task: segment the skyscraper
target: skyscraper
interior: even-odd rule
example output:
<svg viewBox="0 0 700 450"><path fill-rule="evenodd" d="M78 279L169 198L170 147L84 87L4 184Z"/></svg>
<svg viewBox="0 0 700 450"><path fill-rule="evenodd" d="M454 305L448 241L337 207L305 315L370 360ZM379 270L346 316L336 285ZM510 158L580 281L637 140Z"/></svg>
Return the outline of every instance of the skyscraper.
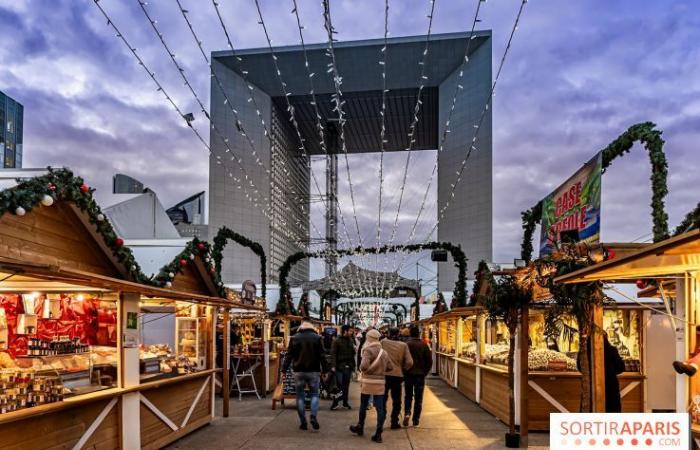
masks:
<svg viewBox="0 0 700 450"><path fill-rule="evenodd" d="M13 99L0 91L0 157L2 157L2 168L21 168L23 156L23 105Z"/></svg>
<svg viewBox="0 0 700 450"><path fill-rule="evenodd" d="M491 108L484 108L490 98L492 78L491 32L433 34L429 39L430 55L425 67L421 64L426 51L426 36L390 38L385 46L383 39L334 43L334 63L342 80L343 127L341 131L333 98L337 93L326 43L275 48L274 60L268 48L212 52L211 117L216 129L211 135L209 226L213 231L224 225L261 244L268 256L268 281L277 282L278 269L290 254L304 248L310 240L309 212L311 197L316 191L328 206L325 240L332 246L340 236L333 213L338 211L338 155L345 153L368 153L380 151L437 150L437 189L438 211L450 203L440 218L436 236L416 236L416 240L434 239L461 245L474 269L479 260L492 260L492 137ZM226 248L222 274L225 283L234 283L258 277L255 254ZM327 192L321 192L311 178L309 158L315 154L326 158ZM457 272L452 261L438 264L440 291L453 287ZM308 258L295 265L289 275L292 285L298 285L309 278ZM373 196L378 190L378 175L362 187ZM221 163L230 160L229 152L236 154L243 169ZM422 105L414 136L411 130L418 101ZM478 149L460 171L467 151L478 142ZM386 50L388 62L385 75L378 61ZM382 115L386 117L384 140L381 144ZM365 173L376 173L377 167L364 167ZM310 96L310 77L313 81L314 97ZM277 76L278 70L284 77L284 87ZM236 185L234 177L244 180ZM323 142L318 130L323 129Z"/></svg>

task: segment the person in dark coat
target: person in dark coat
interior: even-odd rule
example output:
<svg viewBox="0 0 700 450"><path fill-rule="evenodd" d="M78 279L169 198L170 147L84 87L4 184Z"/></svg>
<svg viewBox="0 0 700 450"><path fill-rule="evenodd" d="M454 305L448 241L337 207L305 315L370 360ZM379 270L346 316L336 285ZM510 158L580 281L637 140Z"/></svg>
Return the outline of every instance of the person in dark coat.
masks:
<svg viewBox="0 0 700 450"><path fill-rule="evenodd" d="M618 351L609 341L607 335L604 335L604 365L605 387L605 394L606 412L613 413L622 411L620 391L619 381L617 375L622 373L625 369L624 362Z"/></svg>
<svg viewBox="0 0 700 450"><path fill-rule="evenodd" d="M311 398L311 412L310 421L313 429L317 431L320 427L317 418L319 403L320 375L327 372L327 363L325 351L321 337L310 322L304 320L298 329L298 333L291 338L287 355L283 365L283 373L287 372L291 366L294 374L296 389L296 400L298 413L300 421L300 429L307 430L307 423L305 413L305 386L309 386Z"/></svg>
<svg viewBox="0 0 700 450"><path fill-rule="evenodd" d="M342 391L342 399L334 399L331 410L335 410L339 408L338 400L342 400L342 406L347 409L351 409L348 400L351 377L355 369L355 352L351 327L347 324L342 326L341 331L341 335L333 341L331 348L331 368L336 378L338 386Z"/></svg>
<svg viewBox="0 0 700 450"><path fill-rule="evenodd" d="M410 369L406 370L404 374L405 384L404 417L403 426L407 427L411 418L414 427L418 427L421 415L426 376L430 373L432 366L432 354L431 350L420 338L420 330L415 326L410 327L410 338L406 343L412 359L413 363Z"/></svg>

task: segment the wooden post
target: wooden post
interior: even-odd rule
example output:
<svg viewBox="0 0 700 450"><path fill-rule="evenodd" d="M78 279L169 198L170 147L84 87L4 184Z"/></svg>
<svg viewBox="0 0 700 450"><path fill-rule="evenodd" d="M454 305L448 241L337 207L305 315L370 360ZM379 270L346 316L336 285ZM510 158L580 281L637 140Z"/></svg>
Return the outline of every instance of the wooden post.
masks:
<svg viewBox="0 0 700 450"><path fill-rule="evenodd" d="M592 412L605 412L605 381L604 358L603 316L603 306L596 306L593 313L594 325L590 338L591 342L591 386L593 395Z"/></svg>
<svg viewBox="0 0 700 450"><path fill-rule="evenodd" d="M527 396L528 390L529 362L529 310L526 309L521 312L520 337L520 362L519 391L520 395L519 399L520 423L521 447L528 448L528 400Z"/></svg>
<svg viewBox="0 0 700 450"><path fill-rule="evenodd" d="M126 327L129 314L138 314L140 309L140 294L123 292L120 296L119 303L119 322L118 326L119 336L118 346L121 360L121 378L120 387L125 388L134 387L140 385L138 336L141 330ZM136 391L125 394L121 397L121 445L125 448L141 448L140 438L141 434L140 423L140 393Z"/></svg>
<svg viewBox="0 0 700 450"><path fill-rule="evenodd" d="M222 379L223 417L229 417L230 389L230 313L228 308L225 308L223 312L223 321L222 325L223 339L223 353L222 357L223 373Z"/></svg>

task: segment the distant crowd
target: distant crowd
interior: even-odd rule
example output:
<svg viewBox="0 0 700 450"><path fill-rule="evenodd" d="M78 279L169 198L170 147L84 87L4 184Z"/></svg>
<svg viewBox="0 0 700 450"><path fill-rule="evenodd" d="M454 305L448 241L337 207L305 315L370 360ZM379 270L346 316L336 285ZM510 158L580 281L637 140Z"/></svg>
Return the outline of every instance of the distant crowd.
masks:
<svg viewBox="0 0 700 450"><path fill-rule="evenodd" d="M401 329L389 328L384 334L372 327L362 330L343 324L339 336L331 335L321 336L310 322L305 321L299 326L297 335L292 336L283 366L283 374L292 369L296 387L296 398L301 430L307 430L309 422L314 431L319 429L318 413L321 387L334 398L330 410L352 409L349 400L350 382L354 379L359 380L361 396L357 423L350 426L350 432L363 437L367 411L375 408L377 421L372 441L381 443L387 411L387 401L391 400L390 428L394 430L411 425L418 428L422 409L425 378L432 368L432 354L427 344L420 339L420 330L414 326ZM306 417L306 400L309 396L311 413L308 423ZM403 421L401 419L403 400Z"/></svg>

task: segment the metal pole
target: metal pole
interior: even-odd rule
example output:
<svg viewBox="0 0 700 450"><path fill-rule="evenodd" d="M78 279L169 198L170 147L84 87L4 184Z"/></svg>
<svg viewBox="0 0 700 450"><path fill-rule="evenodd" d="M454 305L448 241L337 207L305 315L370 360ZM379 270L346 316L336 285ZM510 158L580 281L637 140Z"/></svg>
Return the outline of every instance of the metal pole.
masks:
<svg viewBox="0 0 700 450"><path fill-rule="evenodd" d="M337 231L338 209L338 163L337 158L339 137L336 123L332 121L327 121L328 149L328 155L326 161L326 194L327 198L326 207L326 237L328 244L328 250L334 253L337 249L338 229ZM326 276L329 277L335 275L337 271L337 257L333 254L326 258Z"/></svg>

